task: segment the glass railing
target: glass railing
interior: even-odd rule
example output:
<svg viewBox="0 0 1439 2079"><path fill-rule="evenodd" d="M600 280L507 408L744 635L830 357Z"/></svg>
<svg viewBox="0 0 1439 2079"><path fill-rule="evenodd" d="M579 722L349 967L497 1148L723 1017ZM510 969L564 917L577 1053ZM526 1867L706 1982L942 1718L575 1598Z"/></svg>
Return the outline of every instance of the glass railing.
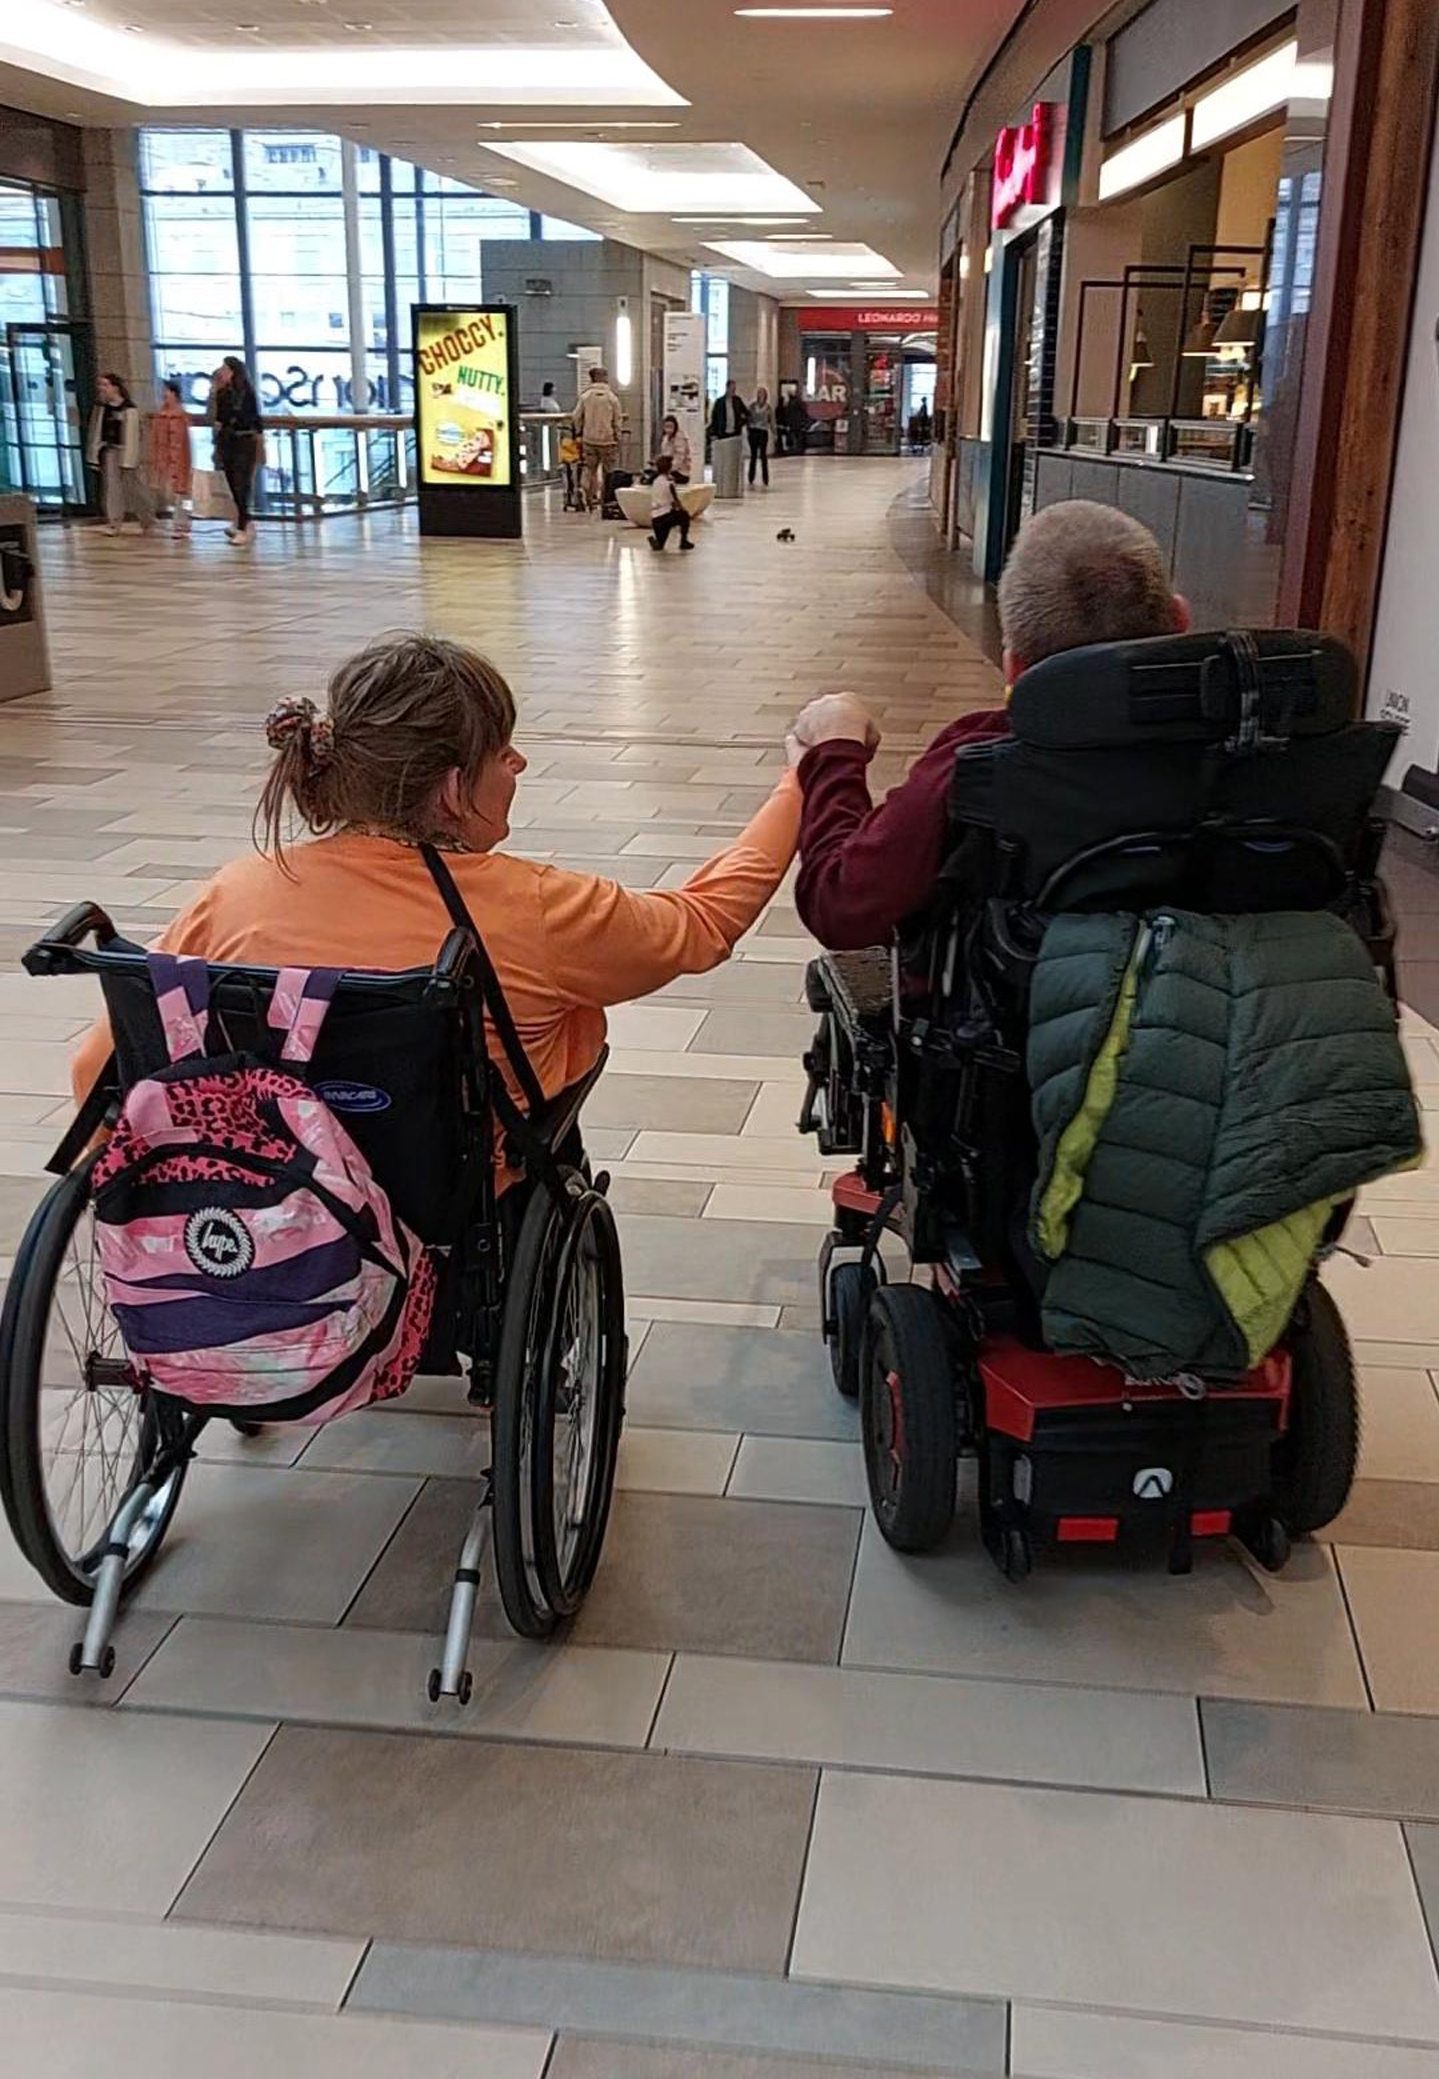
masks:
<svg viewBox="0 0 1439 2079"><path fill-rule="evenodd" d="M401 505L415 496L416 458L413 420L406 414L280 416L265 414L265 463L256 481L255 512L270 519L295 520ZM564 476L559 444L571 431L567 416L523 412L520 418L521 474L525 489L561 483ZM212 469L214 428L203 420L192 420L192 458L195 469Z"/></svg>

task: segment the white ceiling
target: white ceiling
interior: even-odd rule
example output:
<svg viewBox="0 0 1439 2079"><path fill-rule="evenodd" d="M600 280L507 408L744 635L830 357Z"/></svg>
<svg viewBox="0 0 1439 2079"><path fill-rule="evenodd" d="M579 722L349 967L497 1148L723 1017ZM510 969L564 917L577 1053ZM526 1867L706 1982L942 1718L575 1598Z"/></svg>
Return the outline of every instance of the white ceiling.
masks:
<svg viewBox="0 0 1439 2079"><path fill-rule="evenodd" d="M778 281L715 254L714 245L767 235L738 219L683 225L671 217L734 207L734 188L716 190L716 201L660 184L657 208L632 206L643 191L589 171L563 179L543 149L561 141L659 146L740 144L819 207L804 226L894 264L896 288L933 289L940 165L968 85L1019 10L1020 0L894 0L891 18L856 22L737 19L731 0L451 0L73 0L0 0L0 102L88 122L312 122L482 186L493 177L528 205L797 302L805 299L806 279ZM580 178L633 199L625 210L571 184ZM605 130L605 121L675 127ZM873 257L854 278L877 279ZM751 204L765 215L789 214L773 204ZM836 300L848 299L848 284L834 277Z"/></svg>

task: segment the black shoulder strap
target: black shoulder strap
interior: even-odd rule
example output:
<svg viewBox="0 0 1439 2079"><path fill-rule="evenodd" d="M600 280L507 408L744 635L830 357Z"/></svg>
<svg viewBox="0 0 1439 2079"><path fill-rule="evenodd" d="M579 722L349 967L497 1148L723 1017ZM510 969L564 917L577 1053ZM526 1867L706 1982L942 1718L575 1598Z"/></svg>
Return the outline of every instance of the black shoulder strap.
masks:
<svg viewBox="0 0 1439 2079"><path fill-rule="evenodd" d="M419 849L454 924L469 936L473 944L483 997L507 1061L533 1115L543 1111L546 1102L540 1082L525 1050L489 953L452 875L438 851L428 844Z"/></svg>

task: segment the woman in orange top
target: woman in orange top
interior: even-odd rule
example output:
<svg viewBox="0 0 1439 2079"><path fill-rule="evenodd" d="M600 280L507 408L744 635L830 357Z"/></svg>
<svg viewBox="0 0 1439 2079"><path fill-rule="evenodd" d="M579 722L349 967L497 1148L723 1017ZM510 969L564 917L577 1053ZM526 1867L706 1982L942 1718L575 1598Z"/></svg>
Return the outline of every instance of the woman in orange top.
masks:
<svg viewBox="0 0 1439 2079"><path fill-rule="evenodd" d="M683 974L706 972L723 962L772 897L796 849L800 804L797 782L788 772L738 839L674 891L634 891L600 877L535 863L501 851L524 758L512 743L516 704L495 667L460 645L425 635L381 637L338 669L331 681L324 716L307 700L282 700L266 722L276 756L257 811L264 848L222 868L162 936L160 947L222 963L398 970L429 964L449 930L449 917L417 847L426 841L440 848L487 947L546 1098L557 1095L592 1067L605 1041L605 1007L644 996ZM79 1042L71 1068L77 1097L89 1090L107 1060L111 1037L103 1020ZM285 847L285 826L297 818L310 835Z"/></svg>

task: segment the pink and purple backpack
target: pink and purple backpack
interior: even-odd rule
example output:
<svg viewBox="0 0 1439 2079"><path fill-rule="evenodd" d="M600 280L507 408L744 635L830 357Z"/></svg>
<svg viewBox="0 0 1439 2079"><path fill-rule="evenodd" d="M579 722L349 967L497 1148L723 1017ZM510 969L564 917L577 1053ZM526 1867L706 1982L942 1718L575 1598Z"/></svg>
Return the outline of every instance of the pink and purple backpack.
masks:
<svg viewBox="0 0 1439 2079"><path fill-rule="evenodd" d="M431 1256L397 1217L362 1153L319 1095L295 1073L314 1052L338 979L335 971L288 969L278 975L267 1023L282 1040L278 1065L253 1054L208 1054L209 978L204 960L152 953L148 959L170 1064L133 1085L92 1177L99 1252L109 1302L131 1361L145 1384L196 1409L235 1419L319 1421L404 1391L420 1359L434 1302L435 1274Z"/></svg>

